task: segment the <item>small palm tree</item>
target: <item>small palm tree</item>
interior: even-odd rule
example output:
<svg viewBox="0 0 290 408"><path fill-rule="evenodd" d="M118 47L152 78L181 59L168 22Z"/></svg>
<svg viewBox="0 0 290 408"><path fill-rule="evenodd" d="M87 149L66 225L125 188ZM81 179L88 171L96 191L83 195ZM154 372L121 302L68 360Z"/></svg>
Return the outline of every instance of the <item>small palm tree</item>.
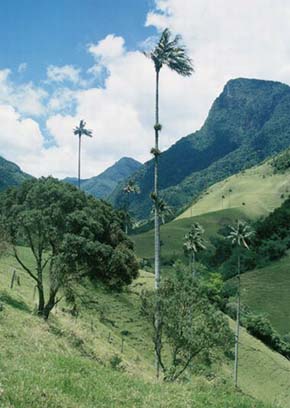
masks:
<svg viewBox="0 0 290 408"><path fill-rule="evenodd" d="M184 236L185 240L183 245L185 253L189 255L191 272L193 277L194 278L196 274L195 262L196 258L196 254L200 251L206 249L206 242L203 236L204 234L204 229L198 222L192 224L191 228L189 233Z"/></svg>
<svg viewBox="0 0 290 408"><path fill-rule="evenodd" d="M79 126L74 129L73 132L75 136L76 134L79 138L78 160L78 187L80 190L81 171L81 137L84 135L90 137L92 137L92 131L85 128L86 124L87 123L83 120L81 120Z"/></svg>
<svg viewBox="0 0 290 408"><path fill-rule="evenodd" d="M163 66L167 66L172 70L183 76L190 76L193 72L192 61L187 55L185 47L181 43L181 37L177 35L172 40L170 31L167 27L162 33L158 43L152 51L148 53L144 53L146 57L150 58L154 65L156 77L155 102L155 123L154 127L155 137L155 145L151 152L154 156L154 193L156 198L155 203L154 225L155 255L155 288L157 291L160 287L160 224L158 202L158 160L161 153L159 149L159 132L161 131L162 127L159 121L159 78L160 72ZM161 336L160 329L160 314L157 309L155 321L157 341L156 344L161 344L159 337ZM159 379L159 372L158 351L156 353L156 375Z"/></svg>
<svg viewBox="0 0 290 408"><path fill-rule="evenodd" d="M158 208L159 218L163 225L164 223L165 225L166 218L173 215L173 212L171 208L166 202L165 200L161 199L159 199L158 202ZM155 211L155 204L154 193L152 199L154 202L154 204L152 208L151 213L153 215L152 219L154 219Z"/></svg>
<svg viewBox="0 0 290 408"><path fill-rule="evenodd" d="M126 220L125 221L125 230L126 234L128 234L129 216L130 195L133 194L138 194L140 193L140 189L137 183L136 184L133 180L129 180L128 182L123 189L123 193L124 192L126 196L125 213Z"/></svg>
<svg viewBox="0 0 290 408"><path fill-rule="evenodd" d="M238 220L234 226L229 226L230 232L227 237L237 249L238 260L237 263L237 277L238 281L237 302L236 322L235 345L235 352L234 375L234 382L236 388L238 384L238 363L239 341L240 317L241 295L241 283L240 274L241 270L240 261L240 254L241 248L249 249L249 245L248 242L254 233L250 226L244 221Z"/></svg>

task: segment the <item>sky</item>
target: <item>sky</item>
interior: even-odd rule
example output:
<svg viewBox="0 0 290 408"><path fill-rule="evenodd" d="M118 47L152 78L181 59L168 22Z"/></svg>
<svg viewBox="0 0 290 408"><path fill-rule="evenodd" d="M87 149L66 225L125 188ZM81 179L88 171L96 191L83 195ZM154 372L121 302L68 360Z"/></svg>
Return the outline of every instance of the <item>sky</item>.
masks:
<svg viewBox="0 0 290 408"><path fill-rule="evenodd" d="M1 7L0 44L0 155L18 164L25 171L35 176L52 175L59 178L77 175L77 137L73 135L73 130L83 118L87 123L87 127L93 131L93 138L82 138L82 178L97 175L122 157L129 156L143 162L150 159L150 149L154 142L154 66L141 52L153 46L166 26L175 34L180 34L194 63L195 73L189 78L184 78L164 67L161 72L160 95L161 149L166 149L182 137L201 127L213 102L229 79L241 77L275 80L290 84L290 2L285 0L46 0L2 0Z"/></svg>

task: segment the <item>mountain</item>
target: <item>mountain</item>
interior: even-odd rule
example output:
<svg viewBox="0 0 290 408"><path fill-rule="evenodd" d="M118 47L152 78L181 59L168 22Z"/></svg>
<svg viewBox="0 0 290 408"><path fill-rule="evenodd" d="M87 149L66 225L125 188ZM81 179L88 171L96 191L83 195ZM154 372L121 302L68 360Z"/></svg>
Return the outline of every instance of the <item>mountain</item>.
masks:
<svg viewBox="0 0 290 408"><path fill-rule="evenodd" d="M257 164L274 154L278 153L290 146L290 118L288 113L290 109L290 87L278 82L241 78L231 80L226 84L221 94L214 102L204 124L200 130L181 139L161 155L159 169L159 182L161 195L174 210L179 211L186 206L203 191L211 185L245 169ZM134 179L140 186L141 193L131 198L131 213L140 218L147 218L153 205L149 197L153 184L153 159L146 163L133 175ZM123 198L122 189L119 185L109 198L115 206L121 206Z"/></svg>
<svg viewBox="0 0 290 408"><path fill-rule="evenodd" d="M129 177L134 173L141 167L141 163L131 158L125 157L119 160L112 166L107 169L99 175L85 180L81 180L81 188L88 193L98 198L106 198L109 196L119 183L123 181ZM78 178L66 178L64 181L68 182L74 185L78 184Z"/></svg>
<svg viewBox="0 0 290 408"><path fill-rule="evenodd" d="M31 176L23 172L18 165L6 160L2 157L0 155L0 191L2 191L7 188L11 186L16 186L20 184L31 177Z"/></svg>

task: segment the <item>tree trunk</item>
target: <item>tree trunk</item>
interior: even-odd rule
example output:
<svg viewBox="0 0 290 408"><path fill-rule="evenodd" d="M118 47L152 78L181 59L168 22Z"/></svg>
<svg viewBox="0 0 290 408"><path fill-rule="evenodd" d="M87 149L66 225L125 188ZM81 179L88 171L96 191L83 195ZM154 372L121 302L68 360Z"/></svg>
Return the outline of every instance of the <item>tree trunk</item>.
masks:
<svg viewBox="0 0 290 408"><path fill-rule="evenodd" d="M57 291L51 290L50 291L50 295L47 303L44 308L43 312L43 316L45 320L47 320L51 311L55 305L55 299Z"/></svg>
<svg viewBox="0 0 290 408"><path fill-rule="evenodd" d="M80 190L81 184L81 135L79 135L79 141L78 158L78 187Z"/></svg>
<svg viewBox="0 0 290 408"><path fill-rule="evenodd" d="M43 285L40 281L37 285L38 293L38 308L37 313L39 316L43 316L45 303L44 292Z"/></svg>
<svg viewBox="0 0 290 408"><path fill-rule="evenodd" d="M155 289L159 298L160 278L160 222L159 217L158 184L158 163L159 153L158 155L159 147L159 131L158 127L159 123L159 70L156 70L156 84L155 107L155 147L156 153L154 157L154 184L155 206L154 222L155 230L154 236L155 242L154 241L155 257ZM155 359L156 369L156 376L158 380L160 371L160 365L158 355L160 353L161 345L161 331L160 333L161 325L160 306L157 298L156 306L155 321L156 337L157 347Z"/></svg>
<svg viewBox="0 0 290 408"><path fill-rule="evenodd" d="M240 250L238 247L238 273L237 277L238 281L237 302L236 324L235 343L235 353L234 374L234 384L236 388L238 385L238 365L239 341L240 321L240 306L241 296L241 292L240 265Z"/></svg>
<svg viewBox="0 0 290 408"><path fill-rule="evenodd" d="M196 274L195 259L195 255L194 251L192 251L191 262L191 268L192 278L195 278Z"/></svg>
<svg viewBox="0 0 290 408"><path fill-rule="evenodd" d="M155 205L155 215L154 219L155 231L155 289L159 289L160 285L160 223L159 216L158 195L159 191L158 190L158 161L159 155L155 153L154 166L154 183ZM158 125L159 123L159 71L156 71L156 95L155 118L155 125ZM159 129L155 126L155 147L157 153L159 149Z"/></svg>
<svg viewBox="0 0 290 408"><path fill-rule="evenodd" d="M127 194L126 203L126 214L125 231L126 235L128 235L129 225L129 203L130 205L129 200L129 192L125 193Z"/></svg>

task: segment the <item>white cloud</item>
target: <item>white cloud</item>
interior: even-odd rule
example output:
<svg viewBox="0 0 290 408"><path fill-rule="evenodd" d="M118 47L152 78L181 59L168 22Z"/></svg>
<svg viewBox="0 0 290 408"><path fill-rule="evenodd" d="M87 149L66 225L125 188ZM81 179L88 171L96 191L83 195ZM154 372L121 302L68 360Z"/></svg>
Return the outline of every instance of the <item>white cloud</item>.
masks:
<svg viewBox="0 0 290 408"><path fill-rule="evenodd" d="M47 69L47 77L49 81L56 82L63 82L68 81L74 84L79 84L81 81L80 72L82 71L78 68L73 67L75 66L69 65L59 66L50 65Z"/></svg>
<svg viewBox="0 0 290 408"><path fill-rule="evenodd" d="M24 63L19 64L17 71L17 72L21 74L25 72L27 69L28 64L24 62Z"/></svg>
<svg viewBox="0 0 290 408"><path fill-rule="evenodd" d="M36 116L40 115L44 113L46 109L44 103L47 96L47 92L43 89L36 86L31 82L19 85L15 85L10 79L11 72L9 69L0 70L0 104L8 104L14 107L20 112L24 114Z"/></svg>
<svg viewBox="0 0 290 408"><path fill-rule="evenodd" d="M24 119L17 113L13 107L6 105L0 105L0 120L1 124L0 133L0 139L1 153L8 159L18 162L22 162L27 160L27 156L33 154L37 155L42 146L42 135L37 122L31 119Z"/></svg>
<svg viewBox="0 0 290 408"><path fill-rule="evenodd" d="M97 60L104 64L106 64L122 56L125 52L125 41L122 37L111 34L106 36L103 40L101 40L96 44L89 44L88 49L89 53Z"/></svg>
<svg viewBox="0 0 290 408"><path fill-rule="evenodd" d="M196 72L188 84L192 91L191 97L186 91L183 102L191 108L191 122L192 129L200 127L204 121L212 102L221 91L226 82L233 78L244 77L274 80L290 83L290 47L287 40L290 36L290 4L284 0L239 0L232 2L225 0L155 0L156 8L148 14L146 24L155 26L160 31L168 27L175 33L181 34L193 58Z"/></svg>

